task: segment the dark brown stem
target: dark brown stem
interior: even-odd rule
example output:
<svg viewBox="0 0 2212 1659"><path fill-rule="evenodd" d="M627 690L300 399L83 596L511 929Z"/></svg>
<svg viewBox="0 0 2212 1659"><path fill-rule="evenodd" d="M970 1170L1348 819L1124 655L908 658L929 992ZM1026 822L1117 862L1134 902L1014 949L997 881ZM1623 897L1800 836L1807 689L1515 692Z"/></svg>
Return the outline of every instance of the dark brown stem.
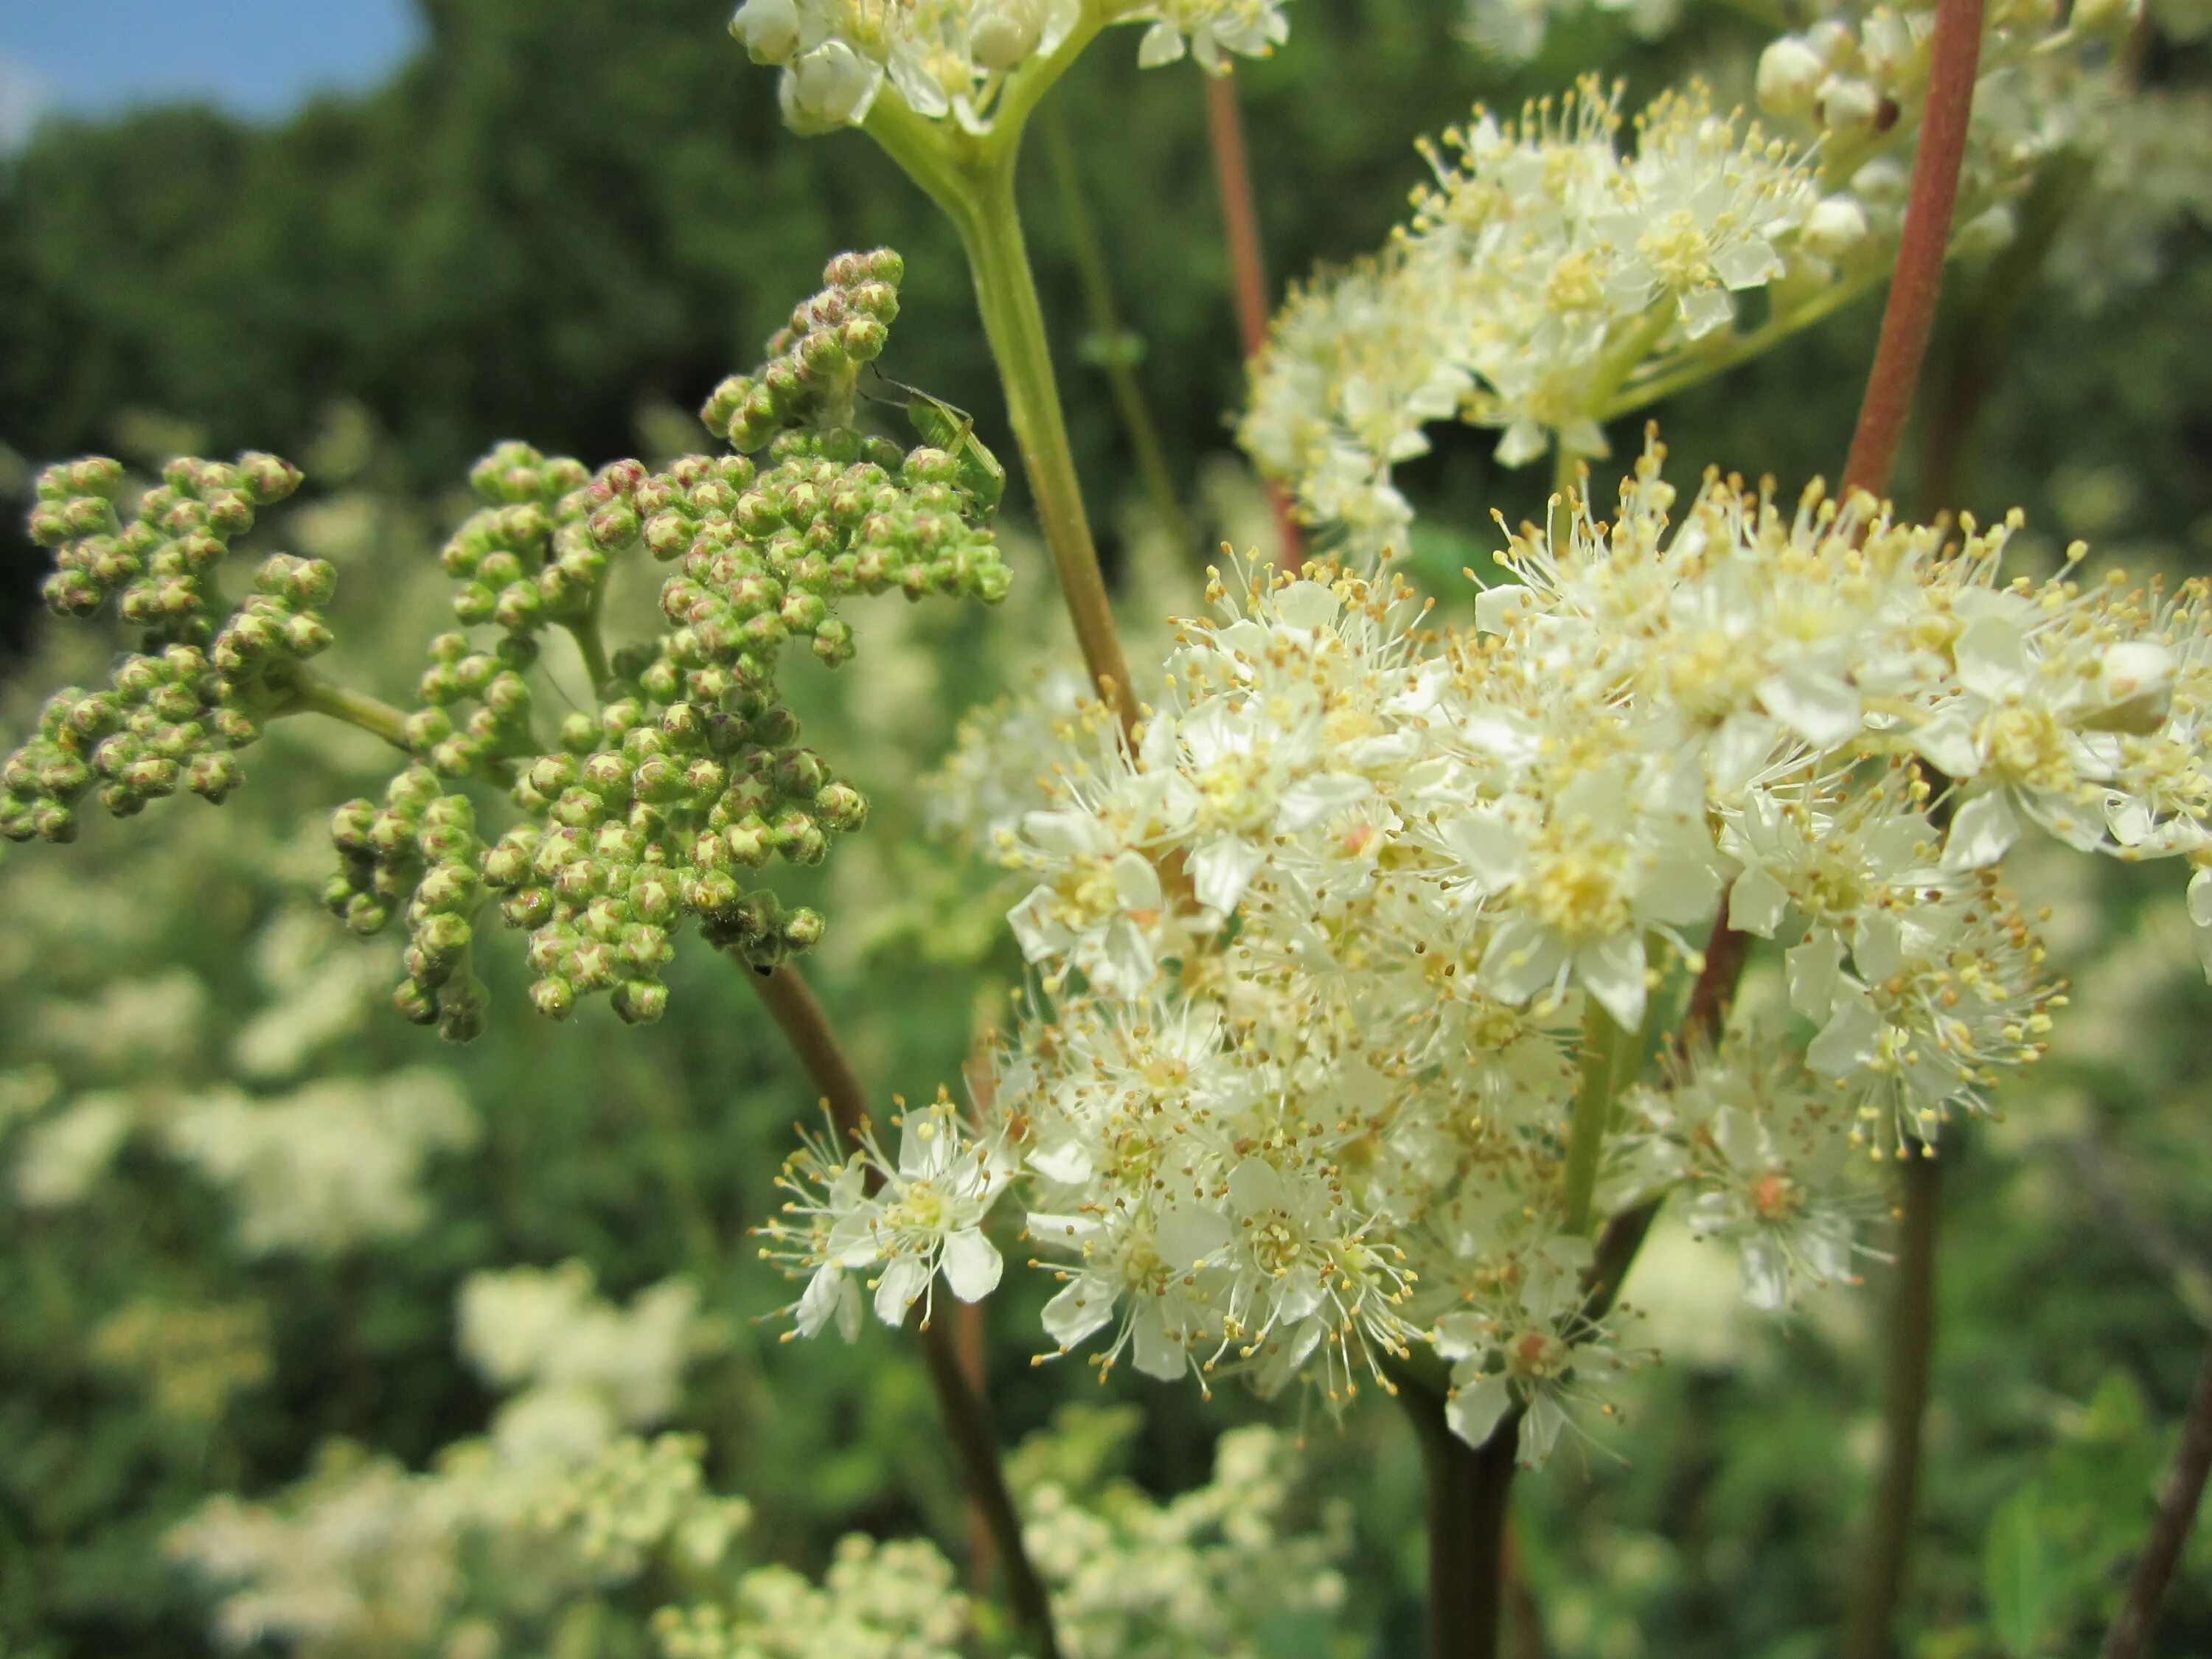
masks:
<svg viewBox="0 0 2212 1659"><path fill-rule="evenodd" d="M1261 240L1237 96L1231 77L1208 76L1206 80L1210 137L1223 212L1240 340L1247 360L1258 356L1266 345L1267 325L1267 287ZM1267 487L1277 525L1281 565L1285 568L1296 569L1303 561L1302 538L1288 500L1279 486L1270 481Z"/></svg>
<svg viewBox="0 0 2212 1659"><path fill-rule="evenodd" d="M2212 1466L2212 1345L2208 1346L2173 1460L2161 1489L2156 1516L2117 1616L2101 1649L2100 1659L2137 1659L2146 1650L2166 1593L2190 1534Z"/></svg>
<svg viewBox="0 0 2212 1659"><path fill-rule="evenodd" d="M1424 1461L1427 1558L1427 1659L1498 1659L1504 1589L1504 1547L1522 1413L1516 1406L1480 1448L1471 1447L1452 1432L1445 1416L1446 1393L1433 1384L1401 1376L1396 1395L1414 1425Z"/></svg>
<svg viewBox="0 0 2212 1659"><path fill-rule="evenodd" d="M1728 927L1728 895L1724 892L1704 951L1704 961L1690 994L1676 1042L1680 1057L1689 1058L1700 1046L1717 1044L1743 969L1748 946L1747 936Z"/></svg>
<svg viewBox="0 0 2212 1659"><path fill-rule="evenodd" d="M1926 355L1942 279L1979 58L1984 9L1982 0L1939 0L1931 43L1927 101L1915 158L1896 264L1876 349L1844 477L1844 491L1885 492Z"/></svg>
<svg viewBox="0 0 2212 1659"><path fill-rule="evenodd" d="M1058 1659L1048 1594L1026 1550L1018 1516L1007 1485L984 1397L963 1366L951 1320L921 1321L918 1336L936 1401L974 1510L988 1528L998 1560L1005 1569L1007 1594L1036 1659ZM764 973L754 969L749 976L819 1093L842 1140L855 1145L869 1123L865 1093L821 1006L796 969L787 963Z"/></svg>
<svg viewBox="0 0 2212 1659"><path fill-rule="evenodd" d="M1886 1452L1869 1525L1857 1592L1847 1615L1842 1652L1845 1659L1883 1659L1891 1650L1895 1610L1903 1593L1917 1496L1919 1467L1935 1335L1935 1274L1942 1165L1916 1142L1908 1140L1900 1172L1899 1228L1885 1407Z"/></svg>

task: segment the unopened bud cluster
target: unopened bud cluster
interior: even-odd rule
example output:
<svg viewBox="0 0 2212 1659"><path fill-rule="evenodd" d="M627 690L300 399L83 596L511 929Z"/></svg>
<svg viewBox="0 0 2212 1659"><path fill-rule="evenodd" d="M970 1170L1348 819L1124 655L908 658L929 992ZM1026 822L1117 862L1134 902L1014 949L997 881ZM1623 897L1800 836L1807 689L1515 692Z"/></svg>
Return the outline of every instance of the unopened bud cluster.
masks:
<svg viewBox="0 0 2212 1659"><path fill-rule="evenodd" d="M380 809L360 801L340 811L336 835L345 866L329 898L352 927L372 932L404 904L412 935L402 1012L462 1038L481 1024L481 991L465 963L476 908L494 894L508 925L528 930L534 1006L556 1019L603 991L626 1021L658 1020L669 1000L661 975L687 918L716 947L764 969L816 943L826 926L818 911L789 908L748 875L774 858L811 866L866 817L866 801L809 747L775 684L780 653L799 640L833 667L853 655L853 629L834 608L844 596L897 591L999 600L1008 582L963 457L864 435L853 426L858 367L880 352L897 306L900 257L880 249L834 258L823 287L769 343L769 362L717 388L702 417L745 453L684 457L662 473L624 459L589 475L579 463L504 444L476 468L471 481L487 502L445 548L460 622L505 630L489 651L459 631L440 636L402 735L418 757ZM669 632L599 658L597 606L611 561L640 549L672 568L659 597ZM529 673L551 624L574 632L593 665L597 708L567 714L551 746L533 732ZM487 847L439 780L465 775L504 783L526 818Z"/></svg>
<svg viewBox="0 0 2212 1659"><path fill-rule="evenodd" d="M118 463L96 457L50 468L40 479L28 526L34 541L57 550L56 568L43 592L56 612L89 619L113 603L124 621L142 629L142 650L126 656L106 690L65 689L47 701L35 735L0 768L0 836L66 842L76 835L79 800L94 789L110 812L127 816L183 787L219 803L242 781L235 751L255 741L267 716L293 695L292 667L326 648L331 638L320 613L336 583L328 563L275 554L257 571L254 593L217 629L225 605L213 577L234 541L252 527L257 510L287 497L301 475L275 456L248 453L234 464L184 459L171 462L124 526L116 508L125 482Z"/></svg>
<svg viewBox="0 0 2212 1659"><path fill-rule="evenodd" d="M483 902L483 845L476 832L473 808L465 796L446 793L434 771L413 766L392 781L381 808L364 799L349 802L335 814L331 832L344 867L325 885L325 902L355 933L367 937L381 932L403 908L410 939L404 961L407 974L393 999L400 1012L416 1024L437 1025L448 1040L466 1041L481 1033L486 996L469 960L476 915Z"/></svg>
<svg viewBox="0 0 2212 1659"><path fill-rule="evenodd" d="M707 426L743 453L757 453L779 431L788 426L844 422L849 416L853 382L860 367L880 356L898 310L898 287L903 277L903 260L893 249L840 254L824 268L824 287L795 308L787 325L768 342L769 361L752 374L732 376L718 386L701 413Z"/></svg>

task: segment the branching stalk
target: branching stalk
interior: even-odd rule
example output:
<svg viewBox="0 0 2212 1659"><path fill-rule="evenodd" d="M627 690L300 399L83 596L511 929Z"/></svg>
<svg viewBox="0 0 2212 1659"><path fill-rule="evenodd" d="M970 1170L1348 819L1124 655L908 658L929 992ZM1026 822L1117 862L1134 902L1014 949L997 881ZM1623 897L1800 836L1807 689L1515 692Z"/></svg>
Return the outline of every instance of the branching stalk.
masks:
<svg viewBox="0 0 2212 1659"><path fill-rule="evenodd" d="M2161 1488L2156 1516L2117 1616L2100 1650L2100 1659L2138 1659L2146 1650L2166 1593L2190 1534L2212 1466L2212 1346L2208 1346L2173 1460Z"/></svg>
<svg viewBox="0 0 2212 1659"><path fill-rule="evenodd" d="M1240 110L1233 78L1226 75L1205 76L1210 140L1221 202L1241 346L1249 362L1265 349L1267 331L1267 290L1261 234ZM1277 483L1268 480L1266 488L1277 526L1280 563L1285 569L1297 569L1304 558L1302 537L1288 498Z"/></svg>
<svg viewBox="0 0 2212 1659"><path fill-rule="evenodd" d="M868 118L867 129L952 219L967 252L985 331L998 367L1018 448L1085 662L1103 698L1115 708L1126 732L1136 724L1137 705L1076 474L1040 303L1022 231L1014 186L1020 119L1027 106L1008 106L1016 89L1011 85L1000 102L995 131L980 139L918 117L882 99ZM1042 83L1024 82L1030 103Z"/></svg>
<svg viewBox="0 0 2212 1659"><path fill-rule="evenodd" d="M316 712L349 724L404 751L412 752L403 732L406 716L399 708L323 678L302 665L295 667L289 678L295 702L290 709L278 712Z"/></svg>
<svg viewBox="0 0 2212 1659"><path fill-rule="evenodd" d="M951 1321L923 1320L916 1332L939 1409L975 1510L989 1530L997 1558L1004 1568L1009 1599L1036 1659L1057 1659L1058 1650L1048 1592L1029 1554L1000 1459L986 1401L962 1364ZM748 975L818 1091L842 1140L856 1146L870 1115L860 1084L821 1006L797 970L787 963Z"/></svg>
<svg viewBox="0 0 2212 1659"><path fill-rule="evenodd" d="M1085 196L1079 161L1064 119L1055 106L1044 116L1044 135L1094 334L1103 346L1099 366L1105 374L1157 519L1174 544L1187 554L1197 548L1197 533L1181 501L1160 434L1135 368L1136 338L1125 329L1119 315L1105 255Z"/></svg>
<svg viewBox="0 0 2212 1659"><path fill-rule="evenodd" d="M1940 293L1979 59L1984 11L1983 0L1939 0L1931 43L1928 94L1892 283L1874 360L1843 480L1844 490L1866 489L1880 495L1886 489L1925 358Z"/></svg>
<svg viewBox="0 0 2212 1659"><path fill-rule="evenodd" d="M1602 1158L1603 1144L1614 1096L1615 1059L1626 1034L1594 996L1589 1000L1583 1030L1581 1060L1581 1081L1574 1104L1567 1158L1562 1180L1562 1207L1566 1233L1576 1237L1589 1231L1594 1194Z"/></svg>

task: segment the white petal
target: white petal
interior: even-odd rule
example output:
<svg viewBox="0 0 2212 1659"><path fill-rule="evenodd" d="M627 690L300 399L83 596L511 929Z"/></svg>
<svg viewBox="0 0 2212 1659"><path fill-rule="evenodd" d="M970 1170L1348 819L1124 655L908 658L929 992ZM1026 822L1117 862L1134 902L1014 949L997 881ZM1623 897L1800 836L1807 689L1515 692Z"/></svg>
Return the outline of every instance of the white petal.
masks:
<svg viewBox="0 0 2212 1659"><path fill-rule="evenodd" d="M1997 789L1977 796L1958 809L1946 840L1942 862L1952 870L1978 870L1998 862L2018 840L2022 828L2005 791Z"/></svg>
<svg viewBox="0 0 2212 1659"><path fill-rule="evenodd" d="M1176 61L1184 55L1186 44L1181 31L1165 20L1155 23L1146 33L1140 43L1138 58L1139 66L1145 68L1158 67Z"/></svg>
<svg viewBox="0 0 2212 1659"><path fill-rule="evenodd" d="M1762 684L1758 695L1767 711L1817 748L1830 750L1856 736L1863 722L1863 710L1857 692L1837 677L1793 665Z"/></svg>
<svg viewBox="0 0 2212 1659"><path fill-rule="evenodd" d="M1735 931L1771 939L1787 906L1788 892L1780 882L1761 866L1747 864L1736 878L1729 894L1729 926Z"/></svg>
<svg viewBox="0 0 2212 1659"><path fill-rule="evenodd" d="M1111 1319L1115 1299L1110 1289L1099 1279L1085 1273L1073 1279L1045 1305L1042 1320L1047 1334L1063 1348L1073 1348L1103 1327Z"/></svg>
<svg viewBox="0 0 2212 1659"><path fill-rule="evenodd" d="M931 1276L927 1264L918 1256L906 1255L896 1257L884 1267L878 1281L874 1298L874 1309L881 1322L895 1328L902 1324L908 1309L920 1297Z"/></svg>
<svg viewBox="0 0 2212 1659"><path fill-rule="evenodd" d="M1157 1303L1139 1301L1130 1322L1133 1343L1133 1362L1138 1371L1160 1381L1172 1382L1179 1379L1188 1367L1188 1356L1184 1347L1168 1334L1162 1313Z"/></svg>
<svg viewBox="0 0 2212 1659"><path fill-rule="evenodd" d="M1743 1240L1741 1251L1741 1292L1746 1304L1762 1311L1771 1312L1783 1309L1788 1300L1789 1276L1786 1258L1777 1241L1763 1232L1755 1232Z"/></svg>
<svg viewBox="0 0 2212 1659"><path fill-rule="evenodd" d="M1631 929L1584 945L1575 953L1576 975L1624 1030L1633 1031L1641 1025L1646 1004L1646 956L1641 934Z"/></svg>
<svg viewBox="0 0 2212 1659"><path fill-rule="evenodd" d="M1454 1433L1469 1445L1480 1448L1490 1438L1511 1403L1510 1389L1503 1376L1483 1376L1456 1389L1447 1401L1445 1412L1447 1424Z"/></svg>
<svg viewBox="0 0 2212 1659"><path fill-rule="evenodd" d="M1194 893L1200 903L1225 915L1234 910L1250 879L1265 862L1265 853L1259 846L1230 836L1219 836L1198 849L1190 860Z"/></svg>
<svg viewBox="0 0 2212 1659"><path fill-rule="evenodd" d="M1155 1229L1155 1248L1163 1263L1179 1273L1195 1266L1225 1246L1232 1235L1228 1218L1200 1204L1169 1204L1160 1213Z"/></svg>
<svg viewBox="0 0 2212 1659"><path fill-rule="evenodd" d="M975 1303L993 1292L1000 1280L1004 1265L1000 1251L979 1229L971 1228L951 1233L945 1241L941 1267L948 1285L963 1302Z"/></svg>

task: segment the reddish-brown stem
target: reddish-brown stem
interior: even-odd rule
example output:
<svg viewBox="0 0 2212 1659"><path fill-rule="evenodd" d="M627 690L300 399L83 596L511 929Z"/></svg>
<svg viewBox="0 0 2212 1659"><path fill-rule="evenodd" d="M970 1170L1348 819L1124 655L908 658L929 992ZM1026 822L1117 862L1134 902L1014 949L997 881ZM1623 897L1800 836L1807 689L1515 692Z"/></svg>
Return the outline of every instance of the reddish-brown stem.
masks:
<svg viewBox="0 0 2212 1659"><path fill-rule="evenodd" d="M1240 339L1246 359L1256 358L1266 344L1267 322L1267 286L1261 241L1239 106L1233 81L1227 76L1206 76L1210 136L1223 213ZM1287 497L1272 481L1267 486L1278 530L1281 565L1295 570L1303 561L1302 538Z"/></svg>
<svg viewBox="0 0 2212 1659"><path fill-rule="evenodd" d="M1939 0L1931 43L1927 96L1896 263L1875 356L1844 477L1844 490L1885 491L1925 359L1942 283L1978 64L1984 10L1982 0Z"/></svg>
<svg viewBox="0 0 2212 1659"><path fill-rule="evenodd" d="M1691 992L1677 1039L1679 1054L1688 1058L1698 1046L1717 1043L1744 967L1748 942L1747 936L1728 927L1728 895L1724 892L1704 951L1703 964Z"/></svg>
<svg viewBox="0 0 2212 1659"><path fill-rule="evenodd" d="M989 1531L997 1559L1004 1566L1009 1600L1037 1659L1058 1659L1048 1592L1026 1551L1018 1512L1005 1480L986 1399L962 1362L951 1320L924 1320L916 1331L940 1414L973 1505ZM870 1118L864 1091L822 1007L797 969L787 963L748 975L821 1097L842 1140L857 1146Z"/></svg>
<svg viewBox="0 0 2212 1659"><path fill-rule="evenodd" d="M2100 1659L2137 1659L2146 1649L2165 1595L2192 1528L2212 1465L2212 1346L2208 1346L2173 1461L2161 1489L2156 1516L2115 1620L2100 1650Z"/></svg>

